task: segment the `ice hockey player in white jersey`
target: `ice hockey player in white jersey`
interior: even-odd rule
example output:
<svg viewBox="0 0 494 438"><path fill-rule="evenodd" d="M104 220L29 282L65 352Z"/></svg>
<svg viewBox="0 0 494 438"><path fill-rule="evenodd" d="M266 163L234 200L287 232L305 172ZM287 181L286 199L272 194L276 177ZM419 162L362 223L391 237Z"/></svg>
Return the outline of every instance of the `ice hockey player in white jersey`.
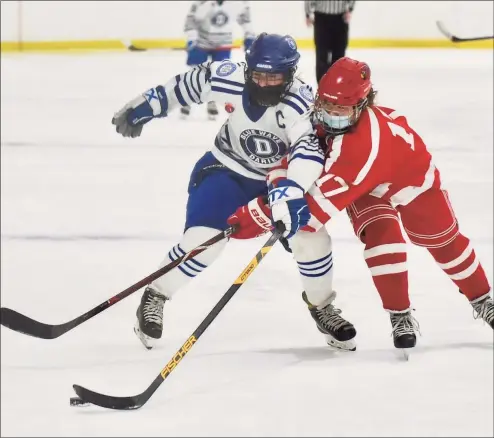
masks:
<svg viewBox="0 0 494 438"><path fill-rule="evenodd" d="M165 117L172 109L213 100L226 106L229 116L214 140L214 146L197 162L190 175L184 233L178 244L171 248L161 266L168 264L228 227L228 218L240 207L267 194L266 174L288 154L289 162L285 182L287 192L296 194L291 204L296 204L321 173L323 168L324 153L320 146L311 122L312 89L294 76L300 56L294 40L289 36L263 33L256 38L246 56L246 62L235 63L229 60L201 64L136 97L115 114L112 120L117 132L125 137L136 137L140 135L144 124L155 118ZM149 349L163 334L163 305L182 287L209 266L218 256L227 243L223 240L148 285L143 294L137 312L135 331L142 343ZM313 288L317 297L321 289L332 287L332 264L331 241L329 237L313 247L309 244L300 245L300 251L293 250L305 287ZM339 315L339 310L330 305L325 307L324 318L337 328L336 342L347 341L355 336L355 328ZM309 211L301 211L298 221L302 226L309 221Z"/></svg>
<svg viewBox="0 0 494 438"><path fill-rule="evenodd" d="M184 29L187 41L187 66L193 66L201 64L209 60L213 61L222 61L230 58L233 41L234 22L236 21L243 29L244 35L244 50L248 50L253 42L255 35L252 29L249 1L193 1L186 19ZM207 111L210 118L214 119L219 113L215 102L210 100L207 104ZM187 105L181 108L182 117L187 117L192 109Z"/></svg>

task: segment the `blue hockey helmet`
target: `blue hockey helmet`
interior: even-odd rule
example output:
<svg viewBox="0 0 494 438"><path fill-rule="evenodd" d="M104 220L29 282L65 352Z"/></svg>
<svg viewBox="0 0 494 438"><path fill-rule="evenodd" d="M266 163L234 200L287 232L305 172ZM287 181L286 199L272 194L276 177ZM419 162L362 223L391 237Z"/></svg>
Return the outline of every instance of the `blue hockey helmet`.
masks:
<svg viewBox="0 0 494 438"><path fill-rule="evenodd" d="M254 41L246 54L246 64L245 77L247 89L253 102L263 106L274 106L278 104L291 86L300 56L294 39L288 35L283 36L276 34L261 33ZM254 72L271 74L276 73L281 73L284 77L282 83L275 85L260 85L254 81L253 76Z"/></svg>

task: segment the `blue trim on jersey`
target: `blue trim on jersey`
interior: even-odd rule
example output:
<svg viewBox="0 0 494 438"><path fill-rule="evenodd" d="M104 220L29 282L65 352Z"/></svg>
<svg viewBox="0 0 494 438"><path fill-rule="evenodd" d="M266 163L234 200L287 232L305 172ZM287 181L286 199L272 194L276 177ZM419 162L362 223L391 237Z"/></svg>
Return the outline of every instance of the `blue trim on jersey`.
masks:
<svg viewBox="0 0 494 438"><path fill-rule="evenodd" d="M305 111L296 104L293 102L283 98L281 102L288 106L292 107L295 111L301 115L304 114Z"/></svg>
<svg viewBox="0 0 494 438"><path fill-rule="evenodd" d="M194 73L198 74L196 70L194 70L190 72L190 83L191 87L195 94L196 94L197 98L195 99L196 103L201 103L200 94L195 87L194 84L193 77L194 79Z"/></svg>
<svg viewBox="0 0 494 438"><path fill-rule="evenodd" d="M192 102L197 103L195 98L193 97L188 84L187 81L187 77L189 74L189 72L187 72L184 76L183 82L185 86L187 93L189 97Z"/></svg>
<svg viewBox="0 0 494 438"><path fill-rule="evenodd" d="M187 106L187 104L183 97L179 87L180 81L180 75L176 75L175 77L176 81L176 86L175 84L174 91L176 96L181 106Z"/></svg>
<svg viewBox="0 0 494 438"><path fill-rule="evenodd" d="M309 106L301 97L296 94L289 92L287 92L286 95L296 99L297 100L304 106L306 110L309 110Z"/></svg>
<svg viewBox="0 0 494 438"><path fill-rule="evenodd" d="M196 80L197 84L197 87L199 91L199 97L202 93L202 88L200 82L200 75L202 72L202 70L200 68L197 72Z"/></svg>
<svg viewBox="0 0 494 438"><path fill-rule="evenodd" d="M301 159L314 161L321 164L324 164L324 158L322 157L308 156L308 155L296 153L296 154L291 157L288 162L289 163L290 163L295 159L299 158Z"/></svg>
<svg viewBox="0 0 494 438"><path fill-rule="evenodd" d="M244 87L244 84L226 79L214 77L212 77L211 80L211 82L217 82L239 87L242 88Z"/></svg>
<svg viewBox="0 0 494 438"><path fill-rule="evenodd" d="M238 90L232 90L221 87L218 87L213 85L211 88L212 91L220 92L229 94L238 95L242 95L242 91Z"/></svg>
<svg viewBox="0 0 494 438"><path fill-rule="evenodd" d="M248 93L245 87L242 94L242 102L245 113L252 122L256 122L263 116L266 111L268 107L252 104L250 101Z"/></svg>
<svg viewBox="0 0 494 438"><path fill-rule="evenodd" d="M297 152L301 149L303 149L309 152L318 153L322 154L322 152L318 146L300 145L298 145L294 148L292 153L299 153Z"/></svg>

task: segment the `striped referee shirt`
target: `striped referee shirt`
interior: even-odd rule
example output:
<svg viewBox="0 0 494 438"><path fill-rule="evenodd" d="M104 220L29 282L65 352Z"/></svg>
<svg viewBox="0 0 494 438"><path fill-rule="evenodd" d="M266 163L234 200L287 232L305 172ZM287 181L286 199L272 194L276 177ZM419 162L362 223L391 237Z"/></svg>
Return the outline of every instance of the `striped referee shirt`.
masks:
<svg viewBox="0 0 494 438"><path fill-rule="evenodd" d="M325 14L329 14L333 15L342 14L348 11L352 12L355 4L355 0L351 1L347 0L337 0L315 1L311 1L305 0L305 13L307 18L313 15L315 12Z"/></svg>

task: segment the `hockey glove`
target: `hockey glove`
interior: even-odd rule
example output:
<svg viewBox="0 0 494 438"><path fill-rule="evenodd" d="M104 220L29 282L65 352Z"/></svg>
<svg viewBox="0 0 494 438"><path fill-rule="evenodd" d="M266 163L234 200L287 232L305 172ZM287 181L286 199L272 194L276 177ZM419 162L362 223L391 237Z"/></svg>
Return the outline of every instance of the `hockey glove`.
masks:
<svg viewBox="0 0 494 438"><path fill-rule="evenodd" d="M168 108L168 103L166 93L163 86L157 86L156 88L152 88L137 97L128 103L120 110L116 113L112 119L112 124L116 126L116 132L125 137L135 138L141 135L143 125L156 117L166 117Z"/></svg>
<svg viewBox="0 0 494 438"><path fill-rule="evenodd" d="M283 237L290 238L294 236L299 229L308 224L310 217L310 213L309 208L304 196L304 191L295 181L288 179L283 179L278 182L276 187L270 186L268 197L271 209L273 224L279 221L283 222L286 230L283 234Z"/></svg>
<svg viewBox="0 0 494 438"><path fill-rule="evenodd" d="M237 239L248 239L258 237L266 233L272 229L269 206L268 207L266 197L261 197L261 196L250 201L248 204L238 208L227 220L228 225L237 225L237 231L230 237Z"/></svg>

